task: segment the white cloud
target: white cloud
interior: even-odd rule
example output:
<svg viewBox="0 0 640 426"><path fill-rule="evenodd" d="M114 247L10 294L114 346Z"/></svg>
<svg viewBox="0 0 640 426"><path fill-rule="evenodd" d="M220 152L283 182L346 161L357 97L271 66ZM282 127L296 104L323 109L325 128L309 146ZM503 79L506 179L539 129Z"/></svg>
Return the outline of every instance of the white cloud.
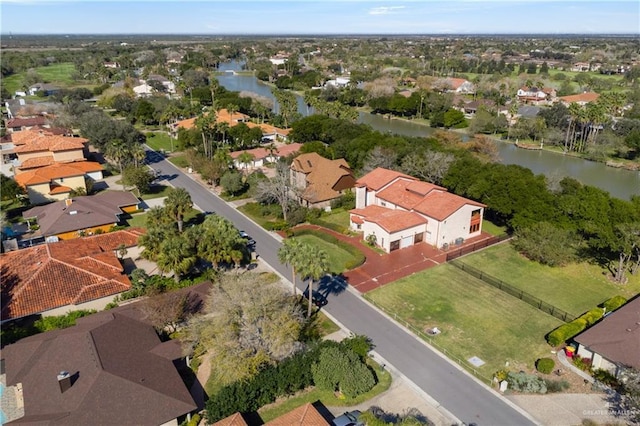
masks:
<svg viewBox="0 0 640 426"><path fill-rule="evenodd" d="M405 8L405 6L383 6L379 7L376 7L372 8L369 12L370 15L385 15L392 14L396 13L396 10L400 10Z"/></svg>

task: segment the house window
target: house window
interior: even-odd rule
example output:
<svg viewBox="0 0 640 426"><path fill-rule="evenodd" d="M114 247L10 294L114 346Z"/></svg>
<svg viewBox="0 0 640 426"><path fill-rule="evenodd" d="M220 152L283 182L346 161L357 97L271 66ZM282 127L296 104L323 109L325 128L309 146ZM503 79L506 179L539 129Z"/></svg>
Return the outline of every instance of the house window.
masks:
<svg viewBox="0 0 640 426"><path fill-rule="evenodd" d="M360 230L361 230L361 224L357 224L357 229Z"/></svg>
<svg viewBox="0 0 640 426"><path fill-rule="evenodd" d="M380 201L380 205L384 207L386 207L386 202L384 201Z"/></svg>
<svg viewBox="0 0 640 426"><path fill-rule="evenodd" d="M469 229L469 233L474 233L479 231L480 230L481 220L481 213L480 215L481 210L477 209L472 212L471 217Z"/></svg>
<svg viewBox="0 0 640 426"><path fill-rule="evenodd" d="M418 233L414 235L414 244L416 244L423 241L424 237L424 233Z"/></svg>
<svg viewBox="0 0 640 426"><path fill-rule="evenodd" d="M390 251L398 250L400 247L400 240L395 240L390 243Z"/></svg>

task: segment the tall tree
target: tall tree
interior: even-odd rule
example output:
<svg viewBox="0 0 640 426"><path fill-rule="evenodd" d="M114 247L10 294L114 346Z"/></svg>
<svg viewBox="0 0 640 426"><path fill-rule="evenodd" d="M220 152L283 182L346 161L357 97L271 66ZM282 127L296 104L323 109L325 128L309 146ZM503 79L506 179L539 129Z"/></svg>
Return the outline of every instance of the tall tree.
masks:
<svg viewBox="0 0 640 426"><path fill-rule="evenodd" d="M190 194L185 188L172 188L164 202L166 210L176 222L178 227L178 232L182 234L184 216L193 206Z"/></svg>
<svg viewBox="0 0 640 426"><path fill-rule="evenodd" d="M156 262L160 271L165 273L173 270L175 282L179 282L181 276L190 271L197 261L193 238L187 233L184 234L176 235L166 239L162 243L160 247L160 252L157 257Z"/></svg>
<svg viewBox="0 0 640 426"><path fill-rule="evenodd" d="M314 283L325 275L329 269L329 262L327 253L324 251L308 244L304 244L301 248L298 261L299 263L299 270L303 277L310 279L308 291L308 306L307 317L310 318L312 313L312 309L313 291Z"/></svg>
<svg viewBox="0 0 640 426"><path fill-rule="evenodd" d="M303 244L298 240L293 237L285 239L278 252L278 257L281 262L291 267L292 273L293 294L295 297L296 291L296 271L300 266L299 260Z"/></svg>

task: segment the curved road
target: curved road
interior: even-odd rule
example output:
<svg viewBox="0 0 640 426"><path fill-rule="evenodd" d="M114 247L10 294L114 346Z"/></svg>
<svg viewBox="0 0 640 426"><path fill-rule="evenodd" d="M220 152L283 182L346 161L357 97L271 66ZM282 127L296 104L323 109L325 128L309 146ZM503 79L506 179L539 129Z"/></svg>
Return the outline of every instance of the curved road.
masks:
<svg viewBox="0 0 640 426"><path fill-rule="evenodd" d="M533 421L519 412L492 391L458 368L420 341L366 303L358 296L348 291L342 291L328 294L328 304L322 308L332 315L353 333L369 336L374 341L376 351L398 370L460 420L468 424L475 423L479 425L508 426L533 425ZM193 202L204 211L213 211L232 221L238 229L244 229L256 242L256 251L263 260L285 277L290 276L290 269L279 262L277 255L280 244L273 236L240 213L206 188L181 171L155 151L148 151L147 164L175 186L187 189L191 195Z"/></svg>

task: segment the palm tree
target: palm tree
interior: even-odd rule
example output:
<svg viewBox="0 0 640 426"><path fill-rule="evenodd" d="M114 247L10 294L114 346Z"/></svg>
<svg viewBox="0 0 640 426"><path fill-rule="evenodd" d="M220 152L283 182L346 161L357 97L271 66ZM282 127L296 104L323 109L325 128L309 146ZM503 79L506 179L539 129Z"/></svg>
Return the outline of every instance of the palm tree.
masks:
<svg viewBox="0 0 640 426"><path fill-rule="evenodd" d="M122 176L125 163L130 157L130 149L128 145L121 139L113 139L106 147L106 155L112 159L118 166ZM123 183L123 191L125 188L124 179L122 185Z"/></svg>
<svg viewBox="0 0 640 426"><path fill-rule="evenodd" d="M299 251L299 259L297 259L300 265L299 270L305 278L310 279L308 294L308 308L307 317L310 318L312 313L312 302L313 286L314 282L318 280L327 273L329 266L328 256L326 252L311 245L303 244Z"/></svg>
<svg viewBox="0 0 640 426"><path fill-rule="evenodd" d="M185 188L172 188L164 202L165 207L171 216L176 220L178 226L178 230L181 234L183 230L183 223L184 215L194 206L189 193Z"/></svg>
<svg viewBox="0 0 640 426"><path fill-rule="evenodd" d="M248 167L249 163L251 163L255 158L255 157L252 153L245 151L238 156L238 161L244 165L245 171Z"/></svg>
<svg viewBox="0 0 640 426"><path fill-rule="evenodd" d="M194 248L193 242L189 236L185 234L165 239L160 248L160 252L157 258L157 263L158 267L162 273L166 272L173 271L176 282L178 282L181 276L189 271L193 266L197 259Z"/></svg>
<svg viewBox="0 0 640 426"><path fill-rule="evenodd" d="M234 125L233 122L233 114L239 110L238 106L234 104L230 104L228 105L227 106L227 110L229 113L230 118L229 119L229 123L228 123L230 127Z"/></svg>
<svg viewBox="0 0 640 426"><path fill-rule="evenodd" d="M215 113L211 112L206 112L200 116L196 118L195 122L195 126L201 134L202 138L203 146L203 152L206 158L209 159L213 156L212 149L212 139L214 131L214 127L216 122L216 117Z"/></svg>
<svg viewBox="0 0 640 426"><path fill-rule="evenodd" d="M293 294L295 297L296 291L296 271L300 266L298 261L303 247L303 243L293 237L285 239L283 243L278 252L278 257L279 261L286 265L291 266L292 272Z"/></svg>
<svg viewBox="0 0 640 426"><path fill-rule="evenodd" d="M135 167L139 167L139 165L143 162L146 157L146 152L144 148L141 144L136 144L131 148L130 153L132 159L133 159Z"/></svg>

